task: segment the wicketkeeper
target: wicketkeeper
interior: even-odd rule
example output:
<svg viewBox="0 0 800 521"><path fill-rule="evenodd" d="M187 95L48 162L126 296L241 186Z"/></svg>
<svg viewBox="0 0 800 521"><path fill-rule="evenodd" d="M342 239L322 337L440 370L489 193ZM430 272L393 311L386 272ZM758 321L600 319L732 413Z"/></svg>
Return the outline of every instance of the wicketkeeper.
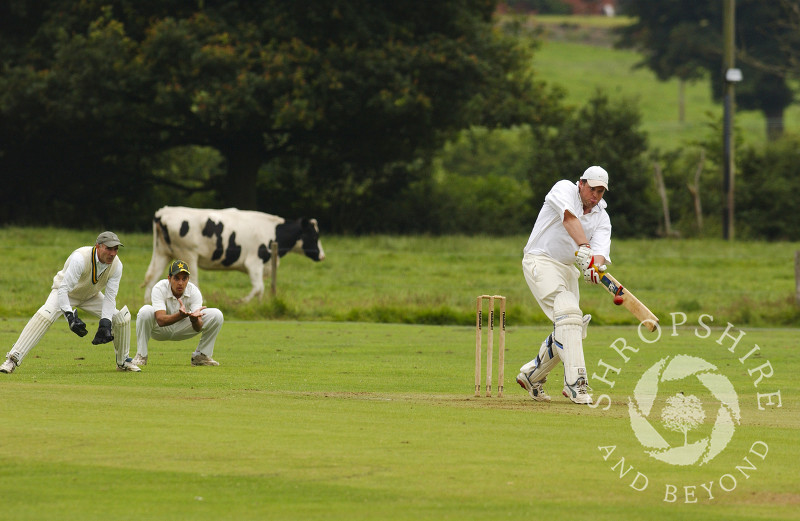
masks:
<svg viewBox="0 0 800 521"><path fill-rule="evenodd" d="M40 340L54 322L63 315L66 319L70 330L81 338L88 334L86 325L77 315L78 308L100 319L98 329L91 344L97 345L113 342L118 371L141 371L128 357L130 345L130 314L126 306L118 311L116 307L116 299L123 270L122 262L117 256L119 247L123 246L116 234L106 230L98 236L95 245L78 248L67 259L62 270L55 275L49 297L29 321L8 354L6 360L0 367L0 372L11 373L21 364L23 359Z"/></svg>
<svg viewBox="0 0 800 521"><path fill-rule="evenodd" d="M575 403L591 405L582 341L586 334L591 315L583 315L579 305L579 282L581 275L587 283L598 284L599 278L597 267L603 269L610 261L611 224L603 197L608 188L608 173L600 166L590 166L576 183L566 180L558 181L547 195L524 251L522 266L526 281L534 297L544 312L554 324L554 331L542 342L537 356L521 368L516 381L537 401L551 401L543 387L549 373L560 360L564 363L563 394Z"/></svg>
<svg viewBox="0 0 800 521"><path fill-rule="evenodd" d="M148 361L148 345L151 338L162 341L170 340L175 341L188 339L201 334L197 347L191 357L191 366L216 366L220 364L212 358L216 339L224 320L220 309L203 307L203 297L198 287L189 281L190 275L187 263L176 259L170 266L167 278L156 283L151 292L151 304L144 305L138 312L136 322L137 344L137 353L132 362L144 366Z"/></svg>

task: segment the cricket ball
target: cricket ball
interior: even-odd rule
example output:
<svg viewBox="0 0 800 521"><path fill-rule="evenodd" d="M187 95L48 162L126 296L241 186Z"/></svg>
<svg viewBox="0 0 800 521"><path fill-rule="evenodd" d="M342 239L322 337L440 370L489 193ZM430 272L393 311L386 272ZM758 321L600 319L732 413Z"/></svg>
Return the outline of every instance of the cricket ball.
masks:
<svg viewBox="0 0 800 521"><path fill-rule="evenodd" d="M621 305L623 302L623 297L620 295L615 295L613 299L614 304L617 305Z"/></svg>

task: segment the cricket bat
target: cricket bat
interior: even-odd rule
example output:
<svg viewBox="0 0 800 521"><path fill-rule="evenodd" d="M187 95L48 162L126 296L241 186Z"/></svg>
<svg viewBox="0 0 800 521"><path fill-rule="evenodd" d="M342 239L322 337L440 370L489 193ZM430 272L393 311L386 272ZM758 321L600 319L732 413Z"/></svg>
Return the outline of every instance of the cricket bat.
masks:
<svg viewBox="0 0 800 521"><path fill-rule="evenodd" d="M659 319L629 290L625 288L611 275L607 272L600 272L601 277L600 281L607 290L616 297L619 296L622 300L621 304L626 308L650 331L655 331L658 325Z"/></svg>

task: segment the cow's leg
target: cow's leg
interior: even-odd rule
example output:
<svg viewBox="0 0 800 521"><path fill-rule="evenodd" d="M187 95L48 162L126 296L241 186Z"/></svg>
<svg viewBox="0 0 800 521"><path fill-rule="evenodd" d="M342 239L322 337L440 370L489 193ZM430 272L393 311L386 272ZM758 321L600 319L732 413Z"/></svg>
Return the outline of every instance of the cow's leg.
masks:
<svg viewBox="0 0 800 521"><path fill-rule="evenodd" d="M243 299L243 302L248 302L254 297L262 298L264 291L264 265L260 258L256 258L254 261L245 263L245 267L249 276L252 286L250 293Z"/></svg>
<svg viewBox="0 0 800 521"><path fill-rule="evenodd" d="M151 291L155 284L160 280L162 275L164 275L166 268L170 261L170 257L168 255L159 252L154 249L145 277L145 279L142 285L145 289L144 298L144 303L150 303Z"/></svg>
<svg viewBox="0 0 800 521"><path fill-rule="evenodd" d="M188 265L188 268L190 272L190 279L192 283L199 287L199 275L198 256L195 252L195 254L188 254L184 256L181 260L185 261Z"/></svg>

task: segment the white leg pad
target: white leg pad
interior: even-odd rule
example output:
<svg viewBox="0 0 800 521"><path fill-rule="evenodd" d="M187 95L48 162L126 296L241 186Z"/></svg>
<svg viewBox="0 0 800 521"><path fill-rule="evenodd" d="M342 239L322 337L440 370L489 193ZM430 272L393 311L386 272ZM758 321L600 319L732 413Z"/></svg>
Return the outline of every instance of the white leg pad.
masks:
<svg viewBox="0 0 800 521"><path fill-rule="evenodd" d="M523 366L520 371L526 375L531 383L535 383L543 381L551 370L557 365L560 359L555 344L551 335L542 343L537 357Z"/></svg>
<svg viewBox="0 0 800 521"><path fill-rule="evenodd" d="M583 333L583 317L575 296L568 292L562 292L557 295L554 302L554 338L558 354L564 364L565 383L573 386L580 377L586 379L586 370L582 345Z"/></svg>
<svg viewBox="0 0 800 521"><path fill-rule="evenodd" d="M131 325L130 327L131 315L126 305L112 316L112 327L114 338L113 342L116 355L116 361L118 365L122 365L125 361L129 354L130 348Z"/></svg>
<svg viewBox="0 0 800 521"><path fill-rule="evenodd" d="M6 357L12 359L19 365L27 354L41 339L55 320L61 314L51 314L49 319L41 310L36 312L26 325L17 341L12 347Z"/></svg>

